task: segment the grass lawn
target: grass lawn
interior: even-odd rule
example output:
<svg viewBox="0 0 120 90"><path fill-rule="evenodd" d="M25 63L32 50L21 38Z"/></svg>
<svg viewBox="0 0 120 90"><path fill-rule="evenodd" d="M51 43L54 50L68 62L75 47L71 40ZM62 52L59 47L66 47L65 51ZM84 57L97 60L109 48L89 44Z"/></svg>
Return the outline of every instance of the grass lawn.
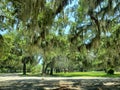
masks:
<svg viewBox="0 0 120 90"><path fill-rule="evenodd" d="M94 77L120 77L120 72L115 72L115 74L113 75L109 75L104 72L69 72L63 73L64 72L60 73L54 73L54 76L67 77L87 77L85 76L89 77L87 76Z"/></svg>

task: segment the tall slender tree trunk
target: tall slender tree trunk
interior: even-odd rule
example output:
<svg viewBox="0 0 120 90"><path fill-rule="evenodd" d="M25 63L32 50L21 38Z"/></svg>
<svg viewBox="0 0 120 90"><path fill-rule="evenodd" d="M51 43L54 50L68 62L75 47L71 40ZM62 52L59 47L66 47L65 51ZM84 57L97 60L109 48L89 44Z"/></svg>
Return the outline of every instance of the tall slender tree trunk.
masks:
<svg viewBox="0 0 120 90"><path fill-rule="evenodd" d="M48 63L47 65L46 63L45 72L46 74L50 74L49 73L47 70L49 66L50 63Z"/></svg>
<svg viewBox="0 0 120 90"><path fill-rule="evenodd" d="M53 75L53 68L54 70L53 65L50 70L50 75Z"/></svg>
<svg viewBox="0 0 120 90"><path fill-rule="evenodd" d="M42 75L46 74L45 73L45 65L46 55L45 54L46 52L44 47L44 57L42 69Z"/></svg>
<svg viewBox="0 0 120 90"><path fill-rule="evenodd" d="M50 67L51 65L50 69L51 67L50 71L50 75L53 75L54 66L55 62L55 58L54 57L51 63L49 64L51 64Z"/></svg>
<svg viewBox="0 0 120 90"><path fill-rule="evenodd" d="M42 76L44 74L45 64L43 61L42 72Z"/></svg>
<svg viewBox="0 0 120 90"><path fill-rule="evenodd" d="M46 74L45 73L45 62L43 61L42 71L42 75Z"/></svg>
<svg viewBox="0 0 120 90"><path fill-rule="evenodd" d="M24 60L23 65L23 75L26 75L26 62Z"/></svg>

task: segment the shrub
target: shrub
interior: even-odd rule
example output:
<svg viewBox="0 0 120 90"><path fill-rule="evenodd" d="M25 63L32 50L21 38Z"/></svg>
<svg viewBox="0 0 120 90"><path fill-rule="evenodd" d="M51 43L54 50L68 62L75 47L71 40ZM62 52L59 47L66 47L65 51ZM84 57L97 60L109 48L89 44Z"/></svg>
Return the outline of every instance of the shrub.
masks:
<svg viewBox="0 0 120 90"><path fill-rule="evenodd" d="M34 66L31 70L32 72L31 73L35 74L36 73L40 73L41 71L41 65L38 65Z"/></svg>
<svg viewBox="0 0 120 90"><path fill-rule="evenodd" d="M109 69L107 73L108 74L113 75L114 74L114 70L113 69Z"/></svg>

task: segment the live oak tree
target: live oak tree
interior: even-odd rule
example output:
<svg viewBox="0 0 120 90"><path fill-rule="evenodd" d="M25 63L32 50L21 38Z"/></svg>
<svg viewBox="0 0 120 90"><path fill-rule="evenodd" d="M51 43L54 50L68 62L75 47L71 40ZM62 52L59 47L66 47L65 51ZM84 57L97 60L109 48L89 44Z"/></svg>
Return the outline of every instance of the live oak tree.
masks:
<svg viewBox="0 0 120 90"><path fill-rule="evenodd" d="M22 28L25 33L24 35L27 35L28 39L27 38L27 43L33 45L37 45L37 46L42 48L44 53L44 49L46 46L43 48L41 47L42 43L45 43L46 45L46 37L49 33L49 28L51 27L53 19L54 19L56 15L62 11L64 6L68 3L68 0L63 0L57 1L51 0L53 1L39 0L35 0L37 1L32 0L28 1L28 0L27 1L23 0L5 0L7 1L2 1L2 4L4 4L2 8L7 7L8 12L7 13L10 12L10 16L11 15L13 15L13 19L12 16L10 18L11 22L12 23L8 25L11 26L13 29L12 25L15 25L16 29L19 30L21 23L23 28ZM6 18L7 19L9 18L5 16L9 15L8 14L7 15L5 11L5 15L1 15L2 19L1 21L3 22ZM10 22L9 20L8 22ZM5 23L6 25L6 22Z"/></svg>
<svg viewBox="0 0 120 90"><path fill-rule="evenodd" d="M71 32L70 39L71 44L74 46L75 43L76 45L76 49L77 49L82 52L84 46L86 46L86 49L89 51L94 50L94 53L97 53L100 48L101 43L103 45L105 45L102 48L105 46L109 46L106 48L104 48L106 52L110 52L108 53L106 53L105 56L110 58L109 60L108 58L106 62L110 62L110 63L114 64L114 58L111 57L117 57L115 56L119 57L119 51L118 51L116 52L116 48L119 48L119 36L117 33L119 32L119 29L114 27L119 27L120 17L119 19L120 13L119 11L120 3L118 0L88 0L90 1L84 0L79 0L78 8L78 12L77 10L74 17L76 18L76 19L74 27ZM113 51L117 53L113 54L112 53L113 53L112 51ZM114 43L118 44L114 46ZM106 58L101 58L104 59ZM103 40L104 38L104 42ZM109 53L111 52L111 54ZM91 34L88 34L89 33ZM81 41L78 41L79 40Z"/></svg>
<svg viewBox="0 0 120 90"><path fill-rule="evenodd" d="M21 52L22 50L21 60L23 57L23 62L27 62L30 61L24 57L28 57L31 55L41 55L43 58L43 68L42 72L45 73L48 67L51 68L51 75L57 58L61 55L64 57L68 58L70 61L75 63L75 68L78 61L79 62L78 67L89 69L93 66L100 66L106 68L119 66L120 48L120 34L119 36L120 30L119 31L120 25L120 4L119 0L76 0L76 4L72 6L68 5L68 3L72 5L69 0L1 0L0 5L1 3L0 9L1 7L0 14L0 30L4 31L5 30L11 31L15 30L18 34L18 41L20 40L19 44L15 44L15 42L17 42L17 38L16 41L15 41L12 49L14 50L17 56L19 56L19 49L17 53L17 48L19 48ZM7 39L2 37L4 36L0 34L0 50L2 51L0 54L5 55L1 57L0 58L4 59L6 55L6 58L9 51L11 49L7 48L5 49L5 43ZM65 8L63 7L68 6ZM8 53L5 52L7 51Z"/></svg>

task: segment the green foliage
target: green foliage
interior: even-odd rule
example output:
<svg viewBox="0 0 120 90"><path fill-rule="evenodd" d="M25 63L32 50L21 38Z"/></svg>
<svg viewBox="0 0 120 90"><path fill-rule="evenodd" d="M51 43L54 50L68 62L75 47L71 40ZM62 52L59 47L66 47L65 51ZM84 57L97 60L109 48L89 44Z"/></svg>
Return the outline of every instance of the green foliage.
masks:
<svg viewBox="0 0 120 90"><path fill-rule="evenodd" d="M1 68L0 71L0 73L8 73L8 69L4 68Z"/></svg>
<svg viewBox="0 0 120 90"><path fill-rule="evenodd" d="M31 73L34 74L38 74L39 72L39 75L42 71L42 66L40 65L35 65L37 66L33 66L31 69Z"/></svg>

